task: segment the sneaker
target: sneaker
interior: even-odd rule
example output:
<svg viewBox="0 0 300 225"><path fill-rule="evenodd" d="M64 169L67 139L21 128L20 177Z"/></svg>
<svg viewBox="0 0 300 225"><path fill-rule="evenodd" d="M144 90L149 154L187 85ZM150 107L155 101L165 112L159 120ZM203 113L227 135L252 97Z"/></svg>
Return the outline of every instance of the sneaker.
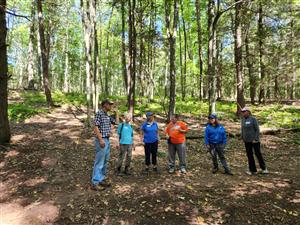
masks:
<svg viewBox="0 0 300 225"><path fill-rule="evenodd" d="M230 171L225 171L225 174L233 176L233 173Z"/></svg>
<svg viewBox="0 0 300 225"><path fill-rule="evenodd" d="M158 168L157 167L153 167L153 171L156 172L158 172Z"/></svg>
<svg viewBox="0 0 300 225"><path fill-rule="evenodd" d="M187 172L185 168L181 168L180 171L183 175L184 174Z"/></svg>
<svg viewBox="0 0 300 225"><path fill-rule="evenodd" d="M213 174L217 173L218 169L219 168L214 168L212 171Z"/></svg>
<svg viewBox="0 0 300 225"><path fill-rule="evenodd" d="M257 175L257 172L246 171L246 174L251 175L249 176L253 175Z"/></svg>
<svg viewBox="0 0 300 225"><path fill-rule="evenodd" d="M111 184L108 180L104 180L100 183L99 184L99 185L106 188L106 187L110 187L111 185Z"/></svg>
<svg viewBox="0 0 300 225"><path fill-rule="evenodd" d="M174 167L170 168L169 168L168 172L169 174L173 174L175 171Z"/></svg>
<svg viewBox="0 0 300 225"><path fill-rule="evenodd" d="M102 185L98 185L92 184L91 189L95 191L101 191L105 190L105 187L101 186Z"/></svg>
<svg viewBox="0 0 300 225"><path fill-rule="evenodd" d="M263 169L261 173L264 174L269 174L269 172L266 168L264 171Z"/></svg>

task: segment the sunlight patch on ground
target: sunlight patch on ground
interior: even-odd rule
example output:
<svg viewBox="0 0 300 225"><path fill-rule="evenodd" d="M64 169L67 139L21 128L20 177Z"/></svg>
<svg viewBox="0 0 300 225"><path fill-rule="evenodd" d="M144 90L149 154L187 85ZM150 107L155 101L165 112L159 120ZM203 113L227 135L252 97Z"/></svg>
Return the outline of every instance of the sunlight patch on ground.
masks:
<svg viewBox="0 0 300 225"><path fill-rule="evenodd" d="M11 138L11 143L14 144L23 140L26 136L27 135L21 134L17 135L13 135Z"/></svg>
<svg viewBox="0 0 300 225"><path fill-rule="evenodd" d="M53 224L55 220L59 215L59 211L58 207L53 204L53 202L47 202L43 203L39 202L33 203L23 208L20 203L17 202L13 203L0 203L1 213L1 225L28 225Z"/></svg>
<svg viewBox="0 0 300 225"><path fill-rule="evenodd" d="M119 185L117 184L114 189L113 192L114 190L115 194L126 194L130 193L133 189L133 186L131 185L125 185L127 184Z"/></svg>
<svg viewBox="0 0 300 225"><path fill-rule="evenodd" d="M33 178L31 179L30 179L24 182L25 185L28 186L32 187L35 186L39 184L45 183L47 181L43 178Z"/></svg>

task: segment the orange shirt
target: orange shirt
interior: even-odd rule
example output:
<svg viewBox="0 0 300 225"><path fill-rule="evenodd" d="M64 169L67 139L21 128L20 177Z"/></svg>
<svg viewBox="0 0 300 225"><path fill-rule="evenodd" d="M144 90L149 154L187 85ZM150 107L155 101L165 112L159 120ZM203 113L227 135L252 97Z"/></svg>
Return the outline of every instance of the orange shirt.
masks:
<svg viewBox="0 0 300 225"><path fill-rule="evenodd" d="M171 121L167 126L165 132L165 133L169 135L171 139L171 143L176 144L180 144L184 142L185 142L185 133L179 132L179 129L183 130L188 131L187 124L181 121L177 121L174 125Z"/></svg>

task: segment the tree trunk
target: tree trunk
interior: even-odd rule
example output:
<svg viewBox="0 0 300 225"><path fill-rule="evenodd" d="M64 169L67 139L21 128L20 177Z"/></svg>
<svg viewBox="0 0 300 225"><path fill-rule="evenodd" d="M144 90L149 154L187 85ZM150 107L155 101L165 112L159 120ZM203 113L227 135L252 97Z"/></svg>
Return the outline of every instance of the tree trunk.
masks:
<svg viewBox="0 0 300 225"><path fill-rule="evenodd" d="M242 3L239 3L235 5L235 32L234 36L235 44L235 57L236 77L237 103L237 107L236 116L240 115L241 109L245 106L244 93L243 75L242 54L242 23L241 25L242 10L241 12ZM240 0L236 0L237 3Z"/></svg>
<svg viewBox="0 0 300 225"><path fill-rule="evenodd" d="M99 76L100 72L99 55L98 43L97 24L96 15L94 15L93 25L94 27L94 75L93 84L94 88L93 93L93 108L96 113L98 111L99 99ZM97 0L94 0L94 5L95 11L96 13L97 4Z"/></svg>
<svg viewBox="0 0 300 225"><path fill-rule="evenodd" d="M27 68L28 80L27 78L28 84L27 89L29 89L31 90L35 88L34 85L34 34L35 30L34 26L35 22L35 1L36 0L32 1L31 10L31 17L32 19L29 30L29 36L28 55L28 63Z"/></svg>
<svg viewBox="0 0 300 225"><path fill-rule="evenodd" d="M263 14L262 4L263 3L259 2L258 17L258 29L259 47L258 45L259 51L259 70L260 80L259 99L259 103L265 103L265 70L263 60L263 35L264 37L263 31L264 33L263 26L263 17L262 12Z"/></svg>
<svg viewBox="0 0 300 225"><path fill-rule="evenodd" d="M43 13L42 4L41 0L37 0L37 4L38 16L39 24L40 44L42 60L42 67L43 81L44 89L48 106L52 106L54 105L52 99L51 93L49 85L49 49L46 48L45 34L44 27L44 22Z"/></svg>
<svg viewBox="0 0 300 225"><path fill-rule="evenodd" d="M122 22L122 70L124 82L125 93L128 89L127 78L128 75L127 74L126 57L126 51L125 34L125 22L126 24L125 15L125 0L122 0L121 3Z"/></svg>
<svg viewBox="0 0 300 225"><path fill-rule="evenodd" d="M216 86L215 71L215 67L216 37L216 26L214 8L214 0L209 0L208 7L208 67L207 71L208 79L208 86L209 110L209 114L214 113L216 109Z"/></svg>
<svg viewBox="0 0 300 225"><path fill-rule="evenodd" d="M84 32L85 52L86 75L86 85L87 107L87 114L88 126L90 126L91 111L92 105L91 101L92 99L92 88L93 72L92 57L93 35L93 14L94 16L93 8L91 0L86 1L85 5L83 0L81 0L82 20L83 28Z"/></svg>
<svg viewBox="0 0 300 225"><path fill-rule="evenodd" d="M221 100L223 96L222 95L222 53L223 45L221 41L217 37L216 48L217 52L216 61L217 59L216 67L217 81L216 85L217 89L217 100Z"/></svg>
<svg viewBox="0 0 300 225"><path fill-rule="evenodd" d="M65 46L65 58L64 75L64 85L63 89L65 93L68 93L69 91L69 52L67 51L69 51L68 47L69 49L68 43L69 39L68 28L67 30L66 39L64 44Z"/></svg>
<svg viewBox="0 0 300 225"><path fill-rule="evenodd" d="M171 6L171 1L167 0L165 0L165 16L167 32L167 36L169 44L169 48L170 54L169 53L170 73L170 88L169 105L168 120L170 120L173 116L175 113L175 108L176 88L176 67L175 63L176 57L176 35L177 31L178 15L178 0L174 0L173 13L173 25L171 26L170 16Z"/></svg>
<svg viewBox="0 0 300 225"><path fill-rule="evenodd" d="M202 37L201 20L201 15L200 4L199 0L196 0L195 3L196 10L197 24L197 31L198 49L199 67L199 99L202 100L203 94L203 67L202 50Z"/></svg>
<svg viewBox="0 0 300 225"><path fill-rule="evenodd" d="M183 27L184 41L184 63L182 84L182 100L185 100L186 92L186 83L187 65L187 37L186 26L184 16L184 9L183 0L180 0L181 5L180 9L181 7L182 23Z"/></svg>
<svg viewBox="0 0 300 225"><path fill-rule="evenodd" d="M6 5L6 0L0 0L0 143L8 143L10 140L11 135L10 133L10 129L8 117L8 75L7 54L7 50L6 37L7 33L6 20L6 11L5 13Z"/></svg>
<svg viewBox="0 0 300 225"><path fill-rule="evenodd" d="M245 43L246 57L246 61L248 70L249 82L250 90L250 94L251 104L255 104L256 90L256 81L255 76L253 70L253 65L252 56L250 52L249 45L249 32L247 32L245 39Z"/></svg>
<svg viewBox="0 0 300 225"><path fill-rule="evenodd" d="M136 70L136 26L135 17L136 11L135 13L136 4L136 0L130 0L128 1L129 5L129 53L129 73L130 71L128 82L128 88L129 86L128 95L128 109L129 113L133 116L134 115L135 95L135 90Z"/></svg>

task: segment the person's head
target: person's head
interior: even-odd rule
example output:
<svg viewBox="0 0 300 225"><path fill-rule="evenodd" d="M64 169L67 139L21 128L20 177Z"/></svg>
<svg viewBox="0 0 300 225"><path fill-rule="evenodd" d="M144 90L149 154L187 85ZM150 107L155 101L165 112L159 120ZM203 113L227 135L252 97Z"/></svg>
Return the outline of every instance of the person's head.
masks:
<svg viewBox="0 0 300 225"><path fill-rule="evenodd" d="M209 123L212 125L217 125L218 123L218 119L216 114L210 114L208 117Z"/></svg>
<svg viewBox="0 0 300 225"><path fill-rule="evenodd" d="M111 101L107 99L106 99L101 102L101 106L104 111L110 111L112 107L113 104L115 104Z"/></svg>
<svg viewBox="0 0 300 225"><path fill-rule="evenodd" d="M147 111L146 116L148 122L153 122L154 120L154 114L152 112L148 112Z"/></svg>
<svg viewBox="0 0 300 225"><path fill-rule="evenodd" d="M242 114L244 118L245 118L249 117L250 113L250 112L249 108L245 107L242 109L241 110Z"/></svg>
<svg viewBox="0 0 300 225"><path fill-rule="evenodd" d="M123 117L126 123L129 123L131 120L131 114L126 112L126 113L123 114Z"/></svg>
<svg viewBox="0 0 300 225"><path fill-rule="evenodd" d="M175 124L179 119L179 114L174 114L171 118L171 122Z"/></svg>

